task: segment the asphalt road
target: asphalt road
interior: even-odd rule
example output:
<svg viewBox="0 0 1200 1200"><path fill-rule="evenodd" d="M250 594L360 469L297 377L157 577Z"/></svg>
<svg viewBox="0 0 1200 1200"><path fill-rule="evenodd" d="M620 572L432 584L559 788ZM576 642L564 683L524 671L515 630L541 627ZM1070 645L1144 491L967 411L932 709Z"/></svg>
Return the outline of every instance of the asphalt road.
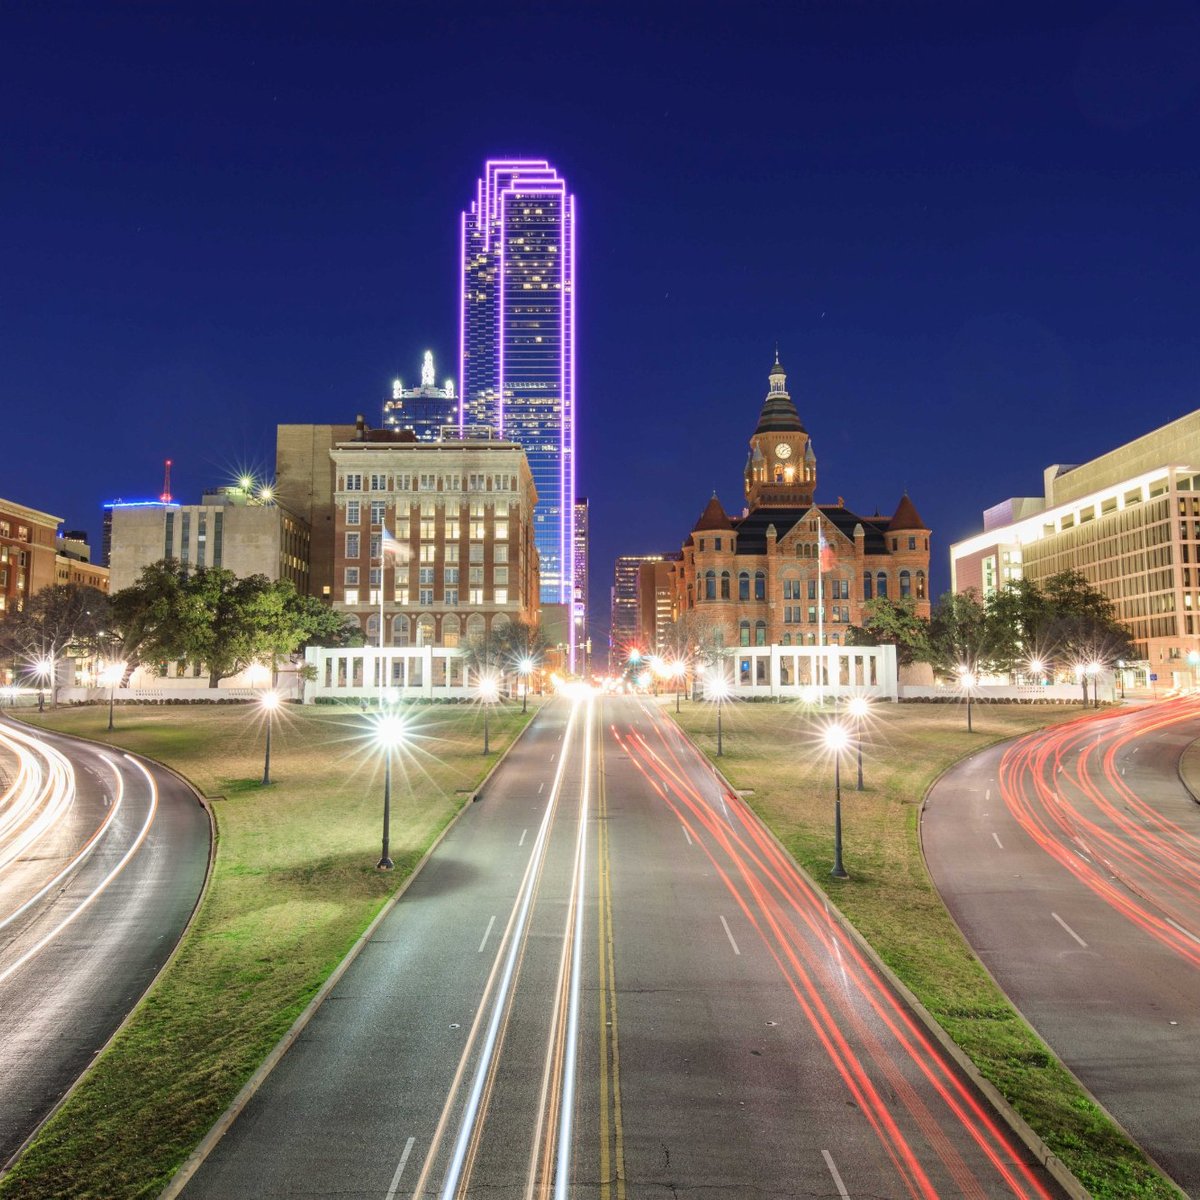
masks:
<svg viewBox="0 0 1200 1200"><path fill-rule="evenodd" d="M466 811L298 1039L184 1189L188 1199L246 1197L583 1197L601 1200L694 1194L761 1197L1053 1196L1059 1194L867 962L739 799L728 795L667 719L642 701L619 699L556 700L541 712L479 801Z"/></svg>
<svg viewBox="0 0 1200 1200"><path fill-rule="evenodd" d="M192 791L164 769L124 754L3 719L0 726L0 1164L6 1163L84 1070L150 984L175 945L200 895L209 855L209 820Z"/></svg>
<svg viewBox="0 0 1200 1200"><path fill-rule="evenodd" d="M931 792L922 825L925 854L935 883L970 944L1007 994L1066 1064L1188 1194L1200 1198L1200 1136L1197 1125L1200 1067L1200 809L1181 785L1176 768L1183 749L1200 734L1200 705L1189 699L1086 720L985 751L946 774Z"/></svg>

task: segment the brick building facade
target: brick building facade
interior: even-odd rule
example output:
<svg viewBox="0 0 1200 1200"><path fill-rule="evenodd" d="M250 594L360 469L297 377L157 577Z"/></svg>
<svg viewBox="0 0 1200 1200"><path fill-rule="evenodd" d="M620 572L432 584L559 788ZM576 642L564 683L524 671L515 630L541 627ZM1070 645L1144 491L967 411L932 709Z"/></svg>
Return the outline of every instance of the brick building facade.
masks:
<svg viewBox="0 0 1200 1200"><path fill-rule="evenodd" d="M786 387L786 375L777 358L769 376L769 390L750 443L744 478L746 506L742 516L729 516L714 493L685 543L675 576L679 611L693 610L712 621L728 645L835 645L844 643L846 627L861 623L863 605L875 597L913 597L918 615L929 617L929 532L906 493L891 516L859 516L843 505L816 503L817 462L812 442Z"/></svg>

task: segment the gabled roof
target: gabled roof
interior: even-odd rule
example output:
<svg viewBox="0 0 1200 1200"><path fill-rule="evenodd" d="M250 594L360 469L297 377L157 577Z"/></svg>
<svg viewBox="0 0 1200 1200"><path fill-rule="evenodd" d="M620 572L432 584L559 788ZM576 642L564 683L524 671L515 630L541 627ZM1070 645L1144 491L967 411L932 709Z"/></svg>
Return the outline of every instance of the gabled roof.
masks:
<svg viewBox="0 0 1200 1200"><path fill-rule="evenodd" d="M711 530L732 530L733 526L728 516L725 512L715 492L693 527L693 532Z"/></svg>
<svg viewBox="0 0 1200 1200"><path fill-rule="evenodd" d="M927 530L925 526L907 493L904 493L895 512L887 526L889 531L912 530Z"/></svg>
<svg viewBox="0 0 1200 1200"><path fill-rule="evenodd" d="M779 541L783 540L798 522L806 518L810 510L802 508L764 508L754 509L749 515L736 521L734 527L738 533L737 554L764 554L766 550L766 529L774 523ZM864 530L864 552L870 556L887 553L885 534L886 520L861 517L843 506L831 505L818 505L821 515L850 541L854 542L854 527L860 523Z"/></svg>

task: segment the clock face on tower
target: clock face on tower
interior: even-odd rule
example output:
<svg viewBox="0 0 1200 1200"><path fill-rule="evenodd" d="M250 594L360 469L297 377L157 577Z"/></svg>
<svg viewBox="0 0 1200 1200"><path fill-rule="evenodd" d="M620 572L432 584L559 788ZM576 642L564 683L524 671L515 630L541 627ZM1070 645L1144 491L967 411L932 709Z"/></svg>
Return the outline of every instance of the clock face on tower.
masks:
<svg viewBox="0 0 1200 1200"><path fill-rule="evenodd" d="M792 450L791 446L785 442L776 447L775 452L776 456L781 460L786 460L791 457Z"/></svg>

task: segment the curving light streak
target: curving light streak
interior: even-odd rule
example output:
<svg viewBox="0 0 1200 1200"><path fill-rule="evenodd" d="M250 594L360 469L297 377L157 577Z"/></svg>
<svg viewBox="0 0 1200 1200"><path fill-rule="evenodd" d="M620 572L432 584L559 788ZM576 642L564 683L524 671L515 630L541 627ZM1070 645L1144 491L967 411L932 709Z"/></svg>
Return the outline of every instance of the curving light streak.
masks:
<svg viewBox="0 0 1200 1200"><path fill-rule="evenodd" d="M113 762L105 757L106 764L113 770L116 781L114 800L104 820L87 841L76 856L56 875L37 892L7 916L0 920L0 929L4 928L35 904L86 861L112 824L122 805L124 793L124 779Z"/></svg>
<svg viewBox="0 0 1200 1200"><path fill-rule="evenodd" d="M155 818L158 805L158 788L153 778L141 762L126 753L126 757L144 775L150 788L151 802L144 822L135 840L114 868L70 914L22 955L0 973L0 983L4 982L39 953L90 908L122 871L140 848Z"/></svg>
<svg viewBox="0 0 1200 1200"><path fill-rule="evenodd" d="M49 745L21 731L6 727L0 730L0 741L18 760L17 778L0 802L0 872L24 855L67 815L75 799L74 771L66 757Z"/></svg>
<svg viewBox="0 0 1200 1200"><path fill-rule="evenodd" d="M1197 720L1200 705L1186 698L1134 714L1099 714L1024 738L1004 752L997 778L1007 808L1030 839L1092 892L1143 931L1195 965L1200 965L1200 904L1200 838L1168 819L1141 798L1120 775L1116 756L1138 740L1151 738L1175 726Z"/></svg>

